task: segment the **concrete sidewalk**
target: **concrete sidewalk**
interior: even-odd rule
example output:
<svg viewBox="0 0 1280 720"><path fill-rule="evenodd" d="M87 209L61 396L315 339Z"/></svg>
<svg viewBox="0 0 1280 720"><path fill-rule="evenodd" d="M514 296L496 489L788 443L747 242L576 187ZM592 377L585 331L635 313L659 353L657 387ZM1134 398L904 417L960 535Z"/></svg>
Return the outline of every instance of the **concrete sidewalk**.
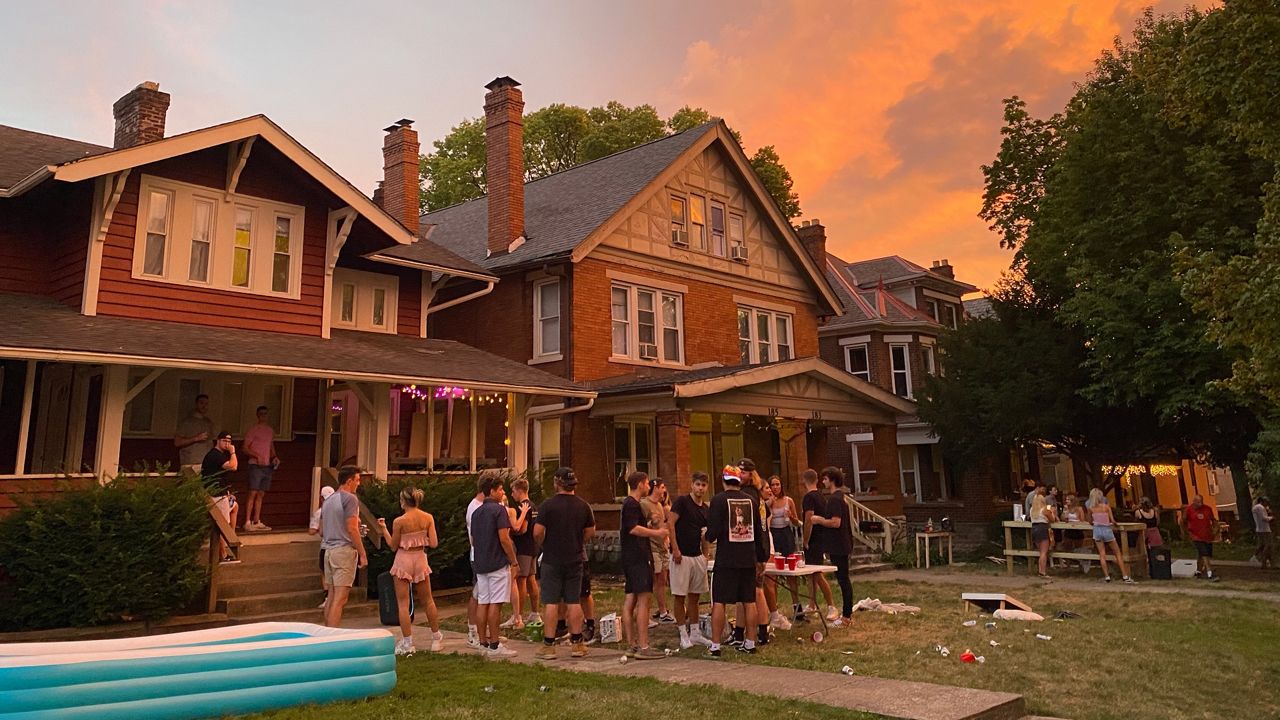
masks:
<svg viewBox="0 0 1280 720"><path fill-rule="evenodd" d="M509 661L526 664L539 664L561 670L627 677L649 677L660 681L691 685L709 685L761 695L800 700L907 720L1018 720L1025 716L1025 703L1020 695L938 685L934 684L723 662L707 658L703 648L691 649L688 656L674 655L661 660L620 662L623 652L591 645L587 658L570 659L568 647L559 645L557 661L539 661L534 656L536 644L512 639L507 644L519 653ZM445 652L460 654L479 654L467 646L465 634L445 631ZM430 647L430 628L415 625L414 642L421 652ZM380 627L376 618L354 618L346 627ZM399 630L388 628L398 637Z"/></svg>
<svg viewBox="0 0 1280 720"><path fill-rule="evenodd" d="M968 572L948 572L941 568L927 570L897 570L880 572L864 580L873 582L905 581L944 585L956 585L986 589L1050 588L1089 592L1170 594L1205 597L1249 599L1280 603L1280 584L1276 593L1268 592L1222 589L1216 589L1206 581L1198 581L1198 586L1190 587L1185 583L1192 581L1152 581L1140 577L1136 585L1127 585L1118 582L1104 583L1097 577L1088 578L1065 576L1054 576L1047 580L1032 576L1013 576Z"/></svg>

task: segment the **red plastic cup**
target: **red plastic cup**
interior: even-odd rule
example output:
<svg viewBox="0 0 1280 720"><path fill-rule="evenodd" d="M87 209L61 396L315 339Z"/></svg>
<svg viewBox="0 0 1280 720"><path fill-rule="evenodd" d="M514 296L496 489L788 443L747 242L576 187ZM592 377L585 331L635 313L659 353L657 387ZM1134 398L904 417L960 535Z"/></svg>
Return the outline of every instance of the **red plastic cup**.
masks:
<svg viewBox="0 0 1280 720"><path fill-rule="evenodd" d="M794 554L787 557L786 560L787 570L795 570L797 566L798 558Z"/></svg>
<svg viewBox="0 0 1280 720"><path fill-rule="evenodd" d="M786 565L786 558L780 555L773 557L776 570L781 570L785 569Z"/></svg>

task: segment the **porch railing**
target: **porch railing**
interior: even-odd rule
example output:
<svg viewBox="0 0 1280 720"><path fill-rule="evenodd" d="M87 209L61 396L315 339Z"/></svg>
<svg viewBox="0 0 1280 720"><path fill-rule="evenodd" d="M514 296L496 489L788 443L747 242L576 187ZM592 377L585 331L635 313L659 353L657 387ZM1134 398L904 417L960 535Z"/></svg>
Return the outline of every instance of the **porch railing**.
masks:
<svg viewBox="0 0 1280 720"><path fill-rule="evenodd" d="M221 541L225 540L228 547L238 558L241 543L234 529L227 521L218 507L214 498L210 497L207 500L207 509L210 521L209 556L209 579L207 597L207 613L215 613L218 598L219 570L221 563Z"/></svg>
<svg viewBox="0 0 1280 720"><path fill-rule="evenodd" d="M854 538L870 548L886 553L892 553L893 538L896 527L895 523L854 499L850 498L851 510L852 534Z"/></svg>

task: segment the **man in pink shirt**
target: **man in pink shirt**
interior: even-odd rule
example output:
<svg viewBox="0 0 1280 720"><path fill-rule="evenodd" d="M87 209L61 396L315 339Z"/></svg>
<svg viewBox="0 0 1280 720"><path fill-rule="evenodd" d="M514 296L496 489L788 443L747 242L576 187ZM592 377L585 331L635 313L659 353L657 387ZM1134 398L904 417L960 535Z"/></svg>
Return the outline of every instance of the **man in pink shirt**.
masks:
<svg viewBox="0 0 1280 720"><path fill-rule="evenodd" d="M249 464L248 478L249 492L244 527L245 531L269 531L270 527L261 522L262 503L265 492L270 489L273 471L280 463L274 447L274 430L268 423L268 407L260 406L256 409L257 423L245 433L243 445Z"/></svg>

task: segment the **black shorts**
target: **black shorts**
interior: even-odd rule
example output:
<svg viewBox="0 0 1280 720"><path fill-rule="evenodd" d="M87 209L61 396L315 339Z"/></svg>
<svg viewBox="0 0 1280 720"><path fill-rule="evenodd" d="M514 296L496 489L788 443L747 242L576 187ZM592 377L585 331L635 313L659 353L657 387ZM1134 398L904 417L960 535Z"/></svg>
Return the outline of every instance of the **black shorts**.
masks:
<svg viewBox="0 0 1280 720"><path fill-rule="evenodd" d="M1198 557L1206 557L1213 558L1213 543L1195 540L1193 543L1197 552Z"/></svg>
<svg viewBox="0 0 1280 720"><path fill-rule="evenodd" d="M565 564L552 564L544 561L541 566L542 575L540 589L540 597L543 604L568 603L577 603L581 601L582 594L584 563L576 562Z"/></svg>
<svg viewBox="0 0 1280 720"><path fill-rule="evenodd" d="M754 567L748 568L723 568L717 567L713 573L711 590L712 602L720 604L751 603L756 601L756 571Z"/></svg>
<svg viewBox="0 0 1280 720"><path fill-rule="evenodd" d="M582 570L581 575L582 578L580 594L581 598L587 598L591 596L591 576L589 562L585 560L581 563Z"/></svg>
<svg viewBox="0 0 1280 720"><path fill-rule="evenodd" d="M804 551L804 560L806 565L819 565L824 564L824 553L818 548L812 546Z"/></svg>
<svg viewBox="0 0 1280 720"><path fill-rule="evenodd" d="M636 594L653 592L653 577L654 571L651 562L631 562L623 564L624 578L624 593L629 594Z"/></svg>
<svg viewBox="0 0 1280 720"><path fill-rule="evenodd" d="M773 540L774 548L775 552L785 556L796 552L795 534L791 527L790 526L782 528L770 528L770 533Z"/></svg>
<svg viewBox="0 0 1280 720"><path fill-rule="evenodd" d="M1032 541L1037 544L1048 541L1050 528L1048 523L1037 522L1032 524Z"/></svg>

